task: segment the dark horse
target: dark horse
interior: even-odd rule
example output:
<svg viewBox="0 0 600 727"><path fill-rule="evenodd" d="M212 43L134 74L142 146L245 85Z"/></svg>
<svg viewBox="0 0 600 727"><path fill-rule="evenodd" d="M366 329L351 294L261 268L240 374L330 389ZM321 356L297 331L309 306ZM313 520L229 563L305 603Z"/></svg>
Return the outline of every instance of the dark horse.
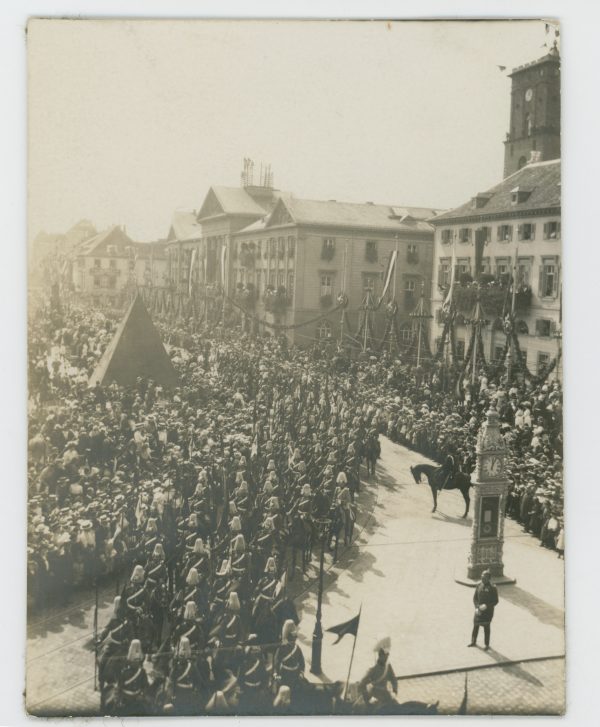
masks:
<svg viewBox="0 0 600 727"><path fill-rule="evenodd" d="M432 512L436 512L438 493L442 490L459 489L465 502L465 511L462 518L466 518L469 510L470 502L470 496L469 491L472 484L468 474L455 470L454 458L450 454L442 466L436 466L425 464L421 464L409 467L416 483L420 483L422 475L425 475L431 490L434 504Z"/></svg>

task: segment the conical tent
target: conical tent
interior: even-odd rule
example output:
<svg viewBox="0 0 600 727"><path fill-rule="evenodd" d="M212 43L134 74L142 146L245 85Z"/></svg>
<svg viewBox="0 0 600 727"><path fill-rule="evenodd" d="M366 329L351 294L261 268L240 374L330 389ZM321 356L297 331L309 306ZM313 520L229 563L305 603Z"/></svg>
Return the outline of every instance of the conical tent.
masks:
<svg viewBox="0 0 600 727"><path fill-rule="evenodd" d="M89 387L99 384L106 385L115 382L121 385L134 385L138 377L151 379L165 388L177 387L178 381L177 374L161 340L160 336L151 319L139 294L130 305L113 338L100 360L88 382Z"/></svg>

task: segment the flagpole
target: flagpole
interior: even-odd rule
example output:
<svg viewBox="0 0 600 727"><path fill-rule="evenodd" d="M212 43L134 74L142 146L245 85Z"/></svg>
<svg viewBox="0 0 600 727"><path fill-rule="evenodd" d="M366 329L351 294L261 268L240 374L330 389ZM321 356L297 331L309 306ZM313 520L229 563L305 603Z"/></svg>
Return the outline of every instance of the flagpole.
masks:
<svg viewBox="0 0 600 727"><path fill-rule="evenodd" d="M351 672L355 650L356 643L358 630L354 637L353 645L352 649L350 662L347 677L344 691L342 699L345 700L347 696L348 689ZM360 617L362 609L362 602L361 604L358 615L360 623Z"/></svg>

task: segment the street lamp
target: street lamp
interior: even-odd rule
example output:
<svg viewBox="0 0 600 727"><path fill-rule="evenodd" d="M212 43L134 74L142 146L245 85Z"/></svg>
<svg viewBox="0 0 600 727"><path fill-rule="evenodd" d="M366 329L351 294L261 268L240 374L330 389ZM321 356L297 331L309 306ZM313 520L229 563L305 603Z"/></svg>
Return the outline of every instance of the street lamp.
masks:
<svg viewBox="0 0 600 727"><path fill-rule="evenodd" d="M312 639L311 673L318 675L321 673L321 660L323 631L321 622L322 608L323 583L325 546L331 523L331 519L327 518L316 518L315 523L318 530L321 542L318 588L316 621Z"/></svg>

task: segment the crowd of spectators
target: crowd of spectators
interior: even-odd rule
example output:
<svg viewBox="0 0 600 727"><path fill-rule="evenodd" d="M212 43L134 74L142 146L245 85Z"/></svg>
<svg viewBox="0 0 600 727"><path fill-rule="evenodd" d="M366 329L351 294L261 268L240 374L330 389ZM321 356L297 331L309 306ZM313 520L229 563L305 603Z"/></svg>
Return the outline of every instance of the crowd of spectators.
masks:
<svg viewBox="0 0 600 727"><path fill-rule="evenodd" d="M34 608L70 598L74 588L109 577L126 581L110 630L101 641L101 665L107 703L119 699L119 714L147 709L149 683L144 683L129 700L122 681L137 671L140 654L159 653L167 640L169 657L162 670L165 680L157 680L163 704L177 703L178 713L186 710L185 684L177 682L189 662L193 667L194 705L200 699L209 711L228 711L240 700L292 702L302 693L304 663L294 641L295 616L285 598L290 549L295 546L296 525L344 511L351 513L359 485L360 459L365 442L377 432L440 462L450 453L465 473L473 470L476 435L491 401L495 401L508 449L509 494L506 513L561 556L564 549L562 510L562 408L560 384L490 381L482 371L474 384L466 381L460 398L445 389L439 366L417 369L387 355L350 357L319 346L307 351L289 347L282 337L257 338L210 329L194 334L183 324L156 320L179 375L180 388L168 393L153 381L139 379L135 386L88 386L88 380L119 322L95 310L72 307L65 314L47 301L39 306L29 324L30 401L28 555L30 605ZM258 659L266 673L255 693L244 674ZM106 639L115 629L128 637L108 648ZM263 644L274 642L280 648L265 661ZM196 642L181 640L193 624ZM144 586L143 604L136 601L138 585ZM195 567L206 556L208 568ZM208 648L218 657L206 659Z"/></svg>

